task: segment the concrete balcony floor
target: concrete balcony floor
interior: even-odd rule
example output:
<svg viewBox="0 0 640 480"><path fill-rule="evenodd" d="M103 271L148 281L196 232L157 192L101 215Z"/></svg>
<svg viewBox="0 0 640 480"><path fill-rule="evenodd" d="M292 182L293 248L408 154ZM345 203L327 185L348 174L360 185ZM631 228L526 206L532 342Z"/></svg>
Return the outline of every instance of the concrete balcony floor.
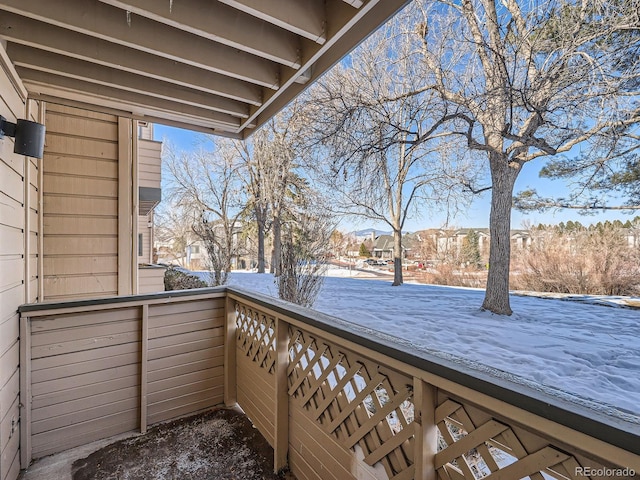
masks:
<svg viewBox="0 0 640 480"><path fill-rule="evenodd" d="M289 472L273 473L273 449L240 410L215 409L195 415L153 426L144 434L130 433L95 442L37 460L19 478L23 480L55 480L144 479L157 480L188 478L192 480L296 480Z"/></svg>

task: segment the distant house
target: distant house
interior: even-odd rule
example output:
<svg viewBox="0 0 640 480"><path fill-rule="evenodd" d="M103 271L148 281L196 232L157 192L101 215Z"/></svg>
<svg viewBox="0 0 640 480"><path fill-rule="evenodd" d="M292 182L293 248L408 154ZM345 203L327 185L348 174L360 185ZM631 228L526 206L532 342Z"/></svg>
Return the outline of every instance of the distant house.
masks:
<svg viewBox="0 0 640 480"><path fill-rule="evenodd" d="M385 259L392 259L394 256L394 238L392 235L385 234L374 237L373 244L372 256L376 258ZM416 248L419 244L419 239L416 234L411 233L407 233L402 235L402 253L401 258L411 258L417 250Z"/></svg>
<svg viewBox="0 0 640 480"><path fill-rule="evenodd" d="M490 232L488 228L463 228L459 229L431 229L415 232L420 246L419 250L424 260L439 259L458 256L465 246L471 232L475 233L477 237L478 247L478 251L483 259L488 259L490 243ZM530 246L531 242L531 238L528 230L511 230L511 243L513 249L521 249Z"/></svg>

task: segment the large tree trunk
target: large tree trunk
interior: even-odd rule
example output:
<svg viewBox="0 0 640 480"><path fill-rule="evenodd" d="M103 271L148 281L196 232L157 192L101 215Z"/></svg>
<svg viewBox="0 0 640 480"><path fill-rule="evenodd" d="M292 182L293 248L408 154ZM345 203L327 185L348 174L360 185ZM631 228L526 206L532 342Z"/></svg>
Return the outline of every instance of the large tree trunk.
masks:
<svg viewBox="0 0 640 480"><path fill-rule="evenodd" d="M258 250L257 254L258 256L257 273L265 273L265 231L264 222L258 221L257 226L258 246Z"/></svg>
<svg viewBox="0 0 640 480"><path fill-rule="evenodd" d="M512 198L515 181L519 172L519 166L510 166L506 157L496 153L491 153L490 157L492 181L492 196L490 216L490 238L489 269L485 296L482 308L501 315L511 315L512 311L510 306L509 291L510 249L510 226L512 203Z"/></svg>
<svg viewBox="0 0 640 480"><path fill-rule="evenodd" d="M281 240L281 224L280 219L278 215L275 215L273 221L273 225L272 229L273 233L273 252L272 257L271 272L277 277L281 275L281 257L282 253Z"/></svg>
<svg viewBox="0 0 640 480"><path fill-rule="evenodd" d="M394 247L393 251L394 259L394 280L391 286L399 286L403 284L402 261L402 234L401 230L394 229Z"/></svg>

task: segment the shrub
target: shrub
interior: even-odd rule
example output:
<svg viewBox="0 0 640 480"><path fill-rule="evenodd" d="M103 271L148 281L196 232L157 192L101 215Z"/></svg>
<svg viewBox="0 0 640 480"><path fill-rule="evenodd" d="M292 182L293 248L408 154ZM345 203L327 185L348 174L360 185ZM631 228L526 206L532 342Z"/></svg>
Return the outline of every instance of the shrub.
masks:
<svg viewBox="0 0 640 480"><path fill-rule="evenodd" d="M165 291L191 289L208 287L207 283L197 277L178 270L175 267L171 266L165 271L164 279Z"/></svg>
<svg viewBox="0 0 640 480"><path fill-rule="evenodd" d="M568 233L552 227L532 232L532 244L529 248L519 253L514 260L511 282L512 287L517 289L559 293L603 295L636 295L640 290L640 274L638 252L628 246L619 229L613 227L589 230L584 229Z"/></svg>

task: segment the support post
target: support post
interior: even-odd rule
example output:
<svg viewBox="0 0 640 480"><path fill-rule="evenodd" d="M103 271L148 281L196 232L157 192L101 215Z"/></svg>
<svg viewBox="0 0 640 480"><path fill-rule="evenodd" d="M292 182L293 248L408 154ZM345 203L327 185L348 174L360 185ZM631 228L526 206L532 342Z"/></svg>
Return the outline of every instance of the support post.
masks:
<svg viewBox="0 0 640 480"><path fill-rule="evenodd" d="M435 387L425 382L421 378L414 377L414 422L416 423L414 460L415 464L415 480L437 480L437 473L435 467L435 456L437 452L438 434L435 418L435 414L437 403L437 392Z"/></svg>
<svg viewBox="0 0 640 480"><path fill-rule="evenodd" d="M278 472L288 465L289 427L289 401L288 388L289 340L289 324L281 319L276 317L275 327L276 349L275 390L276 399L275 424L274 459L274 472Z"/></svg>
<svg viewBox="0 0 640 480"><path fill-rule="evenodd" d="M141 307L141 378L140 409L140 430L143 435L147 430L147 412L148 374L148 355L149 347L148 336L149 328L148 324L149 320L149 305L144 303Z"/></svg>
<svg viewBox="0 0 640 480"><path fill-rule="evenodd" d="M132 237L133 231L132 192L132 120L119 116L118 123L118 295L132 295L132 280L133 276L132 269Z"/></svg>
<svg viewBox="0 0 640 480"><path fill-rule="evenodd" d="M139 282L138 276L139 274L138 265L139 261L138 254L139 249L138 244L139 199L138 188L139 153L138 142L138 122L134 120L132 130L132 162L131 169L132 173L131 186L132 216L132 221L131 225L132 231L131 268L131 294L138 294Z"/></svg>
<svg viewBox="0 0 640 480"><path fill-rule="evenodd" d="M224 402L227 407L234 407L237 403L237 379L236 356L236 321L235 300L231 298L227 293L225 307L226 311L225 332L224 355Z"/></svg>
<svg viewBox="0 0 640 480"><path fill-rule="evenodd" d="M31 416L31 325L29 317L20 317L20 343L19 347L20 355L20 427L20 464L22 469L26 469L30 464L32 459L31 426L32 421Z"/></svg>

